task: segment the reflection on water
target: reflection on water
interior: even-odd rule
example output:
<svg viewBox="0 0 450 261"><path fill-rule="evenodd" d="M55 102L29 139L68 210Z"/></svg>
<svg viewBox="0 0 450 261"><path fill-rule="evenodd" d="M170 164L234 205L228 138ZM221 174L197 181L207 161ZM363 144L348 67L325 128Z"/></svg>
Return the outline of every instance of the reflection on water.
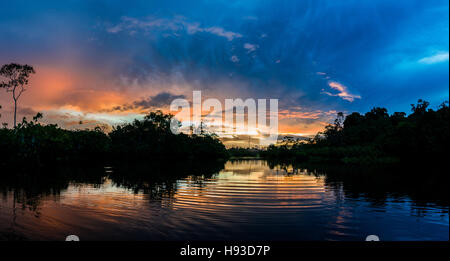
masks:
<svg viewBox="0 0 450 261"><path fill-rule="evenodd" d="M368 234L376 234L383 240L448 240L449 219L448 205L433 202L412 200L410 194L403 192L387 192L380 188L375 195L364 185L352 190L357 179L347 181L332 175L324 175L316 171L288 167L270 166L263 160L228 161L222 170L215 174L198 170L186 177L171 176L166 179L146 179L144 174L123 176L124 170L108 167L85 173L28 181L0 180L0 239L63 240L69 234L79 235L82 240L363 240Z"/></svg>

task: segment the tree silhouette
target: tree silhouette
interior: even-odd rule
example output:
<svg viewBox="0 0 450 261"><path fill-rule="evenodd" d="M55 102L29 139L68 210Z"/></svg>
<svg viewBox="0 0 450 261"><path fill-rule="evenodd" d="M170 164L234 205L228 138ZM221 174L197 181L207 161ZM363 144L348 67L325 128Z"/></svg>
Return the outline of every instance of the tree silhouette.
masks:
<svg viewBox="0 0 450 261"><path fill-rule="evenodd" d="M344 117L343 113L338 114L334 124L330 124L309 143L296 143L280 146L269 146L267 150L262 152L262 156L270 159L338 163L363 164L390 163L402 162L415 164L421 162L433 165L440 164L446 161L445 157L447 153L449 144L449 117L450 113L448 102L444 102L436 109L428 108L430 103L420 99L417 103L411 105L412 113L408 115L403 112L395 112L390 115L386 108L376 107L363 115L358 112L354 112Z"/></svg>
<svg viewBox="0 0 450 261"><path fill-rule="evenodd" d="M2 66L0 70L0 75L2 78L6 78L6 81L0 81L0 88L5 88L7 92L11 92L13 97L14 103L14 128L16 127L17 109L17 104L18 100L25 90L25 86L28 84L28 80L31 74L34 74L35 72L33 67L26 64L22 65L14 63L10 63Z"/></svg>

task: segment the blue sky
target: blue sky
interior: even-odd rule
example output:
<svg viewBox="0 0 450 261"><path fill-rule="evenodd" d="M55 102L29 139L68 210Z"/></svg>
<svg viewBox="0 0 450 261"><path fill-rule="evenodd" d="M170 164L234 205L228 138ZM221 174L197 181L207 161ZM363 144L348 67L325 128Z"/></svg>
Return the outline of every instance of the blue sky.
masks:
<svg viewBox="0 0 450 261"><path fill-rule="evenodd" d="M289 132L310 133L317 130L333 117L336 111L366 111L375 106L387 107L391 111L409 111L410 105L420 98L428 100L434 107L449 98L449 1L387 1L383 0L277 1L76 1L1 1L0 5L0 60L2 64L14 61L34 65L37 72L35 82L21 104L24 113L45 109L56 120L61 112L76 111L83 115L99 113L107 108L151 99L159 94L188 97L193 90L202 90L206 96L221 98L279 98L280 109L287 115L280 123ZM7 112L8 98L2 91L0 101ZM62 74L53 80L52 84L45 84L56 73ZM114 115L102 115L103 119L113 119ZM133 111L132 116L140 113Z"/></svg>

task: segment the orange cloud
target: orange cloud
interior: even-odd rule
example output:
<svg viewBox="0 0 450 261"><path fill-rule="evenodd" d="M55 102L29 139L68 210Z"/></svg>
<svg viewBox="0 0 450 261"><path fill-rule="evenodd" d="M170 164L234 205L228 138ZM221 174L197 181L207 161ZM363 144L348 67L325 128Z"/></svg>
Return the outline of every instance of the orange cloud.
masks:
<svg viewBox="0 0 450 261"><path fill-rule="evenodd" d="M98 110L104 107L122 103L127 100L123 93L107 90L109 84L96 76L82 71L38 66L37 73L31 78L27 94L23 96L22 103L39 110L52 109L68 105L78 107L82 110Z"/></svg>
<svg viewBox="0 0 450 261"><path fill-rule="evenodd" d="M57 124L66 128L89 128L104 124L113 125L131 121L137 117L142 117L149 109L154 110L160 105L167 102L166 99L156 99L163 98L161 93L171 93L190 100L192 86L174 86L170 87L154 86L127 86L127 88L107 77L101 72L70 65L53 66L47 65L35 65L36 74L31 77L28 89L24 94L19 102L19 119L24 116L28 117L32 114L39 111L44 113L44 122ZM326 118L330 117L329 113L318 110L306 112L299 107L279 110L279 133L313 134L322 130L326 123ZM243 96L252 97L243 90L241 94L232 88L220 88L221 91L209 91L204 93L203 100L211 97L216 98L230 98ZM0 103L4 107L2 121L11 121L10 108L12 103L8 94L0 96ZM346 97L348 93L345 88L338 84L330 83L332 87ZM137 105L127 110L111 110L122 105L133 104ZM257 139L257 131L240 133L244 135L250 134ZM206 122L212 128L214 132L214 122ZM164 112L169 112L167 106L161 106ZM241 141L247 145L248 137Z"/></svg>
<svg viewBox="0 0 450 261"><path fill-rule="evenodd" d="M306 112L293 111L285 110L280 110L279 113L279 117L280 119L291 118L295 118L314 119L318 119L322 114L322 112L320 111Z"/></svg>
<svg viewBox="0 0 450 261"><path fill-rule="evenodd" d="M349 92L347 87L340 83L333 81L329 81L328 84L330 87L338 92L337 94L333 94L329 92L324 91L321 93L331 96L336 96L341 97L341 98L350 102L353 102L355 98L356 99L361 99L361 96L359 95L352 94Z"/></svg>

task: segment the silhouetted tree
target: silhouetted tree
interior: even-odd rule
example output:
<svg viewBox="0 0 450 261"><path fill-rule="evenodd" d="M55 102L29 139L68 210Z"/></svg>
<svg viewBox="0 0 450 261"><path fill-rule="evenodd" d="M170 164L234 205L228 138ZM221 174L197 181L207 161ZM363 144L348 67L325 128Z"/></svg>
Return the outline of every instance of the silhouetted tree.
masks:
<svg viewBox="0 0 450 261"><path fill-rule="evenodd" d="M446 162L443 158L449 147L449 111L448 102L442 103L437 110L429 109L429 102L419 99L416 105L412 105L411 114L407 116L405 112L395 112L390 116L385 108L376 107L363 115L357 112L352 113L343 119L343 115L339 113L334 123L326 126L325 131L316 136L309 144L294 144L290 146L270 146L262 155L270 158L296 160L322 161L356 163L398 162L418 162L435 163Z"/></svg>
<svg viewBox="0 0 450 261"><path fill-rule="evenodd" d="M173 119L173 115L164 113L160 111L151 112L141 120L135 120L134 122L115 127L109 135L111 139L112 149L112 153L115 158L137 161L143 161L151 159L159 161L176 159L185 160L224 159L228 157L227 152L224 145L219 141L215 135L204 133L201 135L192 134L188 135L182 133L178 134L174 134L171 130L171 123Z"/></svg>
<svg viewBox="0 0 450 261"><path fill-rule="evenodd" d="M419 99L417 105L411 104L411 111L416 115L423 115L426 111L429 105L429 102L425 101L421 99Z"/></svg>
<svg viewBox="0 0 450 261"><path fill-rule="evenodd" d="M16 127L17 105L18 100L24 91L26 90L25 87L28 83L30 75L35 73L33 67L28 65L22 65L14 63L10 63L2 66L0 70L0 76L7 79L0 82L0 88L6 88L7 92L11 92L14 102L14 128Z"/></svg>

